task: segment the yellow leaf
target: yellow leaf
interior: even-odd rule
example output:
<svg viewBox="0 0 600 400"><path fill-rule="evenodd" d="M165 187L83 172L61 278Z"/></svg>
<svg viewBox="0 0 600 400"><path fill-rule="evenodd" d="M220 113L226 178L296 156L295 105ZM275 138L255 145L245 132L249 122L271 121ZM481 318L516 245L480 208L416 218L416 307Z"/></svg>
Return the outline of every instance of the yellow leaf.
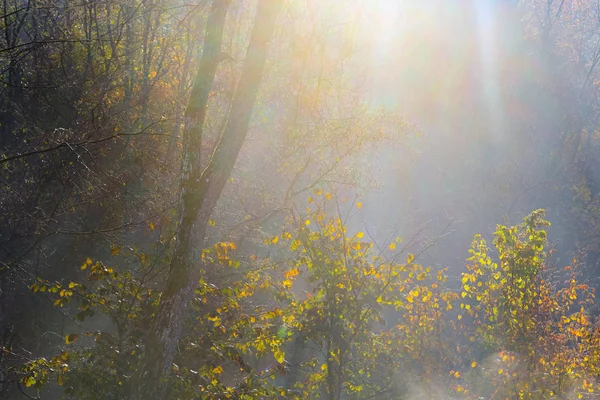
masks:
<svg viewBox="0 0 600 400"><path fill-rule="evenodd" d="M274 356L275 360L279 363L283 363L285 360L285 354L283 351L279 350L278 350L274 352Z"/></svg>
<svg viewBox="0 0 600 400"><path fill-rule="evenodd" d="M208 224L209 222L209 226L214 226L216 225L216 221L215 221L211 219L209 219Z"/></svg>
<svg viewBox="0 0 600 400"><path fill-rule="evenodd" d="M87 258L85 262L86 263L83 263L80 269L83 270L85 270L88 266L92 264L92 262L91 258Z"/></svg>
<svg viewBox="0 0 600 400"><path fill-rule="evenodd" d="M218 316L214 316L216 317L208 317L208 320L212 321L214 325L214 327L219 327L221 324L221 318Z"/></svg>
<svg viewBox="0 0 600 400"><path fill-rule="evenodd" d="M36 382L35 378L31 377L28 377L24 378L24 382L26 387L30 387L36 383Z"/></svg>
<svg viewBox="0 0 600 400"><path fill-rule="evenodd" d="M114 256L118 256L121 248L117 246L112 246L111 249L111 255Z"/></svg>
<svg viewBox="0 0 600 400"><path fill-rule="evenodd" d="M357 204L356 204L358 209L361 209L362 207L362 203L361 202L357 202Z"/></svg>
<svg viewBox="0 0 600 400"><path fill-rule="evenodd" d="M271 241L272 244L276 244L278 242L279 238L276 236L272 238Z"/></svg>
<svg viewBox="0 0 600 400"><path fill-rule="evenodd" d="M75 342L78 338L79 335L77 334L70 334L66 336L65 339L66 344L70 344Z"/></svg>
<svg viewBox="0 0 600 400"><path fill-rule="evenodd" d="M151 222L150 221L149 226L151 230L155 230L155 226L153 222Z"/></svg>
<svg viewBox="0 0 600 400"><path fill-rule="evenodd" d="M389 247L390 251L392 251L396 249L396 244L394 243L390 243Z"/></svg>
<svg viewBox="0 0 600 400"><path fill-rule="evenodd" d="M358 232L356 235L356 237L360 239L363 238L364 234L363 232Z"/></svg>
<svg viewBox="0 0 600 400"><path fill-rule="evenodd" d="M306 221L305 219L305 225L307 225L307 226L311 224L311 222L308 218Z"/></svg>
<svg viewBox="0 0 600 400"><path fill-rule="evenodd" d="M477 366L477 362L473 361L471 364L471 368L475 368Z"/></svg>
<svg viewBox="0 0 600 400"><path fill-rule="evenodd" d="M500 376L503 372L503 369L500 369L497 371Z"/></svg>
<svg viewBox="0 0 600 400"><path fill-rule="evenodd" d="M284 273L285 278L288 279L292 278L298 275L299 275L299 269L297 268L293 268L288 271Z"/></svg>

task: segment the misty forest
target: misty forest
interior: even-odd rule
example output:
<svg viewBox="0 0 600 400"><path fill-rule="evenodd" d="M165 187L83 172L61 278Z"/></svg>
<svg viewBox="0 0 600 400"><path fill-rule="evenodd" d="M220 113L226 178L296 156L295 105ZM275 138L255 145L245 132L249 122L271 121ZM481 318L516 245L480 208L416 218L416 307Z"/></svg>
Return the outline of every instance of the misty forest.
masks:
<svg viewBox="0 0 600 400"><path fill-rule="evenodd" d="M129 399L133 400L208 399L437 400L600 399L600 256L600 0L3 0L0 9L0 399Z"/></svg>

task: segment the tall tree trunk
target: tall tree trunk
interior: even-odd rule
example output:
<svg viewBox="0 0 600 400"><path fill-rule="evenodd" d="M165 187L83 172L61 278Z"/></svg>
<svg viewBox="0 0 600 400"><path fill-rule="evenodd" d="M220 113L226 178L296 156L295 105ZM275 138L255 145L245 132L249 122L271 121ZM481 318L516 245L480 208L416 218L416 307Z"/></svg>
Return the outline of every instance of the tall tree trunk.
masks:
<svg viewBox="0 0 600 400"><path fill-rule="evenodd" d="M207 23L205 43L199 68L184 119L185 126L183 134L184 148L181 184L181 219L178 231L175 250L171 263L166 288L163 293L154 328L147 342L146 356L137 399L164 398L168 395L163 380L170 372L175 355L177 344L181 336L188 306L201 274L198 253L204 246L206 228L211 214L230 175L246 136L252 111L263 72L269 44L282 0L259 0L257 11L246 57L237 91L228 115L227 123L206 169L201 170L200 151L202 133L208 97L220 56L220 48L225 15L229 0L215 0Z"/></svg>

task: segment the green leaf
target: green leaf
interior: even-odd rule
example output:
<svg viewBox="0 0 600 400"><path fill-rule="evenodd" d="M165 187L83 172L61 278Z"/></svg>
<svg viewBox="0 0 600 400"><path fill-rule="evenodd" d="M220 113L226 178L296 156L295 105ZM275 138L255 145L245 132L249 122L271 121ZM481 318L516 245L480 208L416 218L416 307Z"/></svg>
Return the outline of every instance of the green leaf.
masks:
<svg viewBox="0 0 600 400"><path fill-rule="evenodd" d="M24 383L26 387L30 387L36 384L36 379L31 376L24 378L23 383Z"/></svg>

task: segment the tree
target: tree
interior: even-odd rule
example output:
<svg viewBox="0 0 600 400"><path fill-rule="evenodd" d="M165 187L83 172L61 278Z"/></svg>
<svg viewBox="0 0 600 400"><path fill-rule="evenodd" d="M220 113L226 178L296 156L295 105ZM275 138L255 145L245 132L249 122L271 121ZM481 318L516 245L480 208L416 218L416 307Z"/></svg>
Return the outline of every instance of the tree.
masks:
<svg viewBox="0 0 600 400"><path fill-rule="evenodd" d="M433 399L450 395L468 399L496 396L535 399L573 394L580 398L593 399L599 387L595 379L600 358L600 331L590 315L594 295L588 286L577 281L572 265L564 269L568 280L558 289L547 276L543 211L535 211L516 227L499 226L494 239L499 261L494 263L481 236L476 237L459 293L448 289L444 272L417 264L414 255L408 255L405 263L397 262L403 253L394 240L383 248L365 238L363 232L350 233L330 193L314 190L318 200L311 199L307 213L294 213L278 235L264 238L280 254L275 258L243 257L234 243L222 242L202 251L201 262L221 272L219 285L207 283L203 276L195 287L193 301L172 375L167 376L170 398L251 398L264 397L337 399L396 398L407 395ZM60 349L52 357L33 359L19 367L18 376L23 386L41 389L54 377L68 397L82 399L129 398L138 394L135 370L152 350L141 345L160 302L161 293L129 272L121 273L99 261L87 259L80 268L88 274L87 282L62 284L39 279L29 289L50 296L57 307L68 311L70 303L77 304L76 320L85 321L96 313L110 317L118 328L113 332L91 331L67 334ZM77 347L77 340L89 342Z"/></svg>
<svg viewBox="0 0 600 400"><path fill-rule="evenodd" d="M591 321L590 308L593 303L593 293L587 285L578 282L572 265L565 267L567 281L559 289L554 288L547 264L547 237L544 228L548 226L543 210L537 210L526 216L521 224L509 227L498 225L493 242L498 254L498 262L493 261L484 240L479 236L475 237L468 261L468 272L462 274L461 309L459 316L459 329L467 336L472 348L470 355L475 371L471 376L471 394L474 398L494 396L529 399L541 399L572 394L580 398L593 398L598 385L592 377L597 375L597 360L600 354L597 345L600 339L600 331ZM476 366L483 361L482 369Z"/></svg>
<svg viewBox="0 0 600 400"><path fill-rule="evenodd" d="M262 0L258 2L256 17L244 65L235 97L226 117L227 123L206 168L202 171L200 161L200 147L206 104L220 54L220 45L225 15L229 1L215 1L207 26L206 40L198 74L186 112L184 135L184 147L181 189L181 217L178 229L175 248L164 293L161 298L161 305L156 317L156 322L147 342L146 363L141 375L139 398L161 398L167 395L164 387L157 391L156 385L170 372L177 345L180 338L190 299L200 276L200 270L197 264L198 246L201 250L209 219L235 163L238 154L245 139L252 110L262 75L267 55L268 45L273 33L281 1Z"/></svg>
<svg viewBox="0 0 600 400"><path fill-rule="evenodd" d="M346 217L340 211L341 205L328 193L315 189L306 214L295 214L290 219L292 230L270 239L270 243L283 243L293 255L283 275L283 286L290 289L282 316L288 328L297 337L295 345L303 349L300 356L286 359L290 367L301 371L288 385L291 392L300 391L298 398L315 398L337 400L344 398L357 399L371 398L392 399L405 394L409 384L432 382L449 359L443 337L446 311L451 309L456 295L443 287L446 278L443 272L433 273L431 269L415 262L415 256L409 253L405 263L399 262L404 253L396 248L398 241L388 243L382 248L365 237L365 232L350 233L345 223Z"/></svg>
<svg viewBox="0 0 600 400"><path fill-rule="evenodd" d="M456 295L443 288L446 276L416 263L414 255L408 255L406 263L396 262L403 254L395 249L397 240L380 250L360 232L350 236L330 194L317 189L316 209L304 214L294 214L279 235L266 238L269 245L278 250L280 257L265 260L255 256L239 262L235 244L222 242L202 251L201 262L225 273L218 286L200 279L195 288L186 326L187 335L179 344L184 350L178 353L173 375L167 376L170 398L253 398L271 396L300 399L309 397L326 399L378 397L391 399L406 393L408 382L431 382L448 361L443 333L446 327L444 317ZM65 388L65 394L71 398L94 400L102 398L129 398L137 394L135 371L151 349L140 346L160 301L161 293L129 272L121 273L99 261L87 259L79 269L88 276L85 283L60 284L38 279L30 288L33 292L51 296L56 306L66 310L77 304L77 321L86 321L95 314L108 316L118 328L114 331L91 331L67 334L59 351L51 357L35 359L21 366L18 379L27 387L41 389L52 379ZM291 341L302 343L304 349L295 357ZM390 324L385 320L395 314L402 319ZM298 370L293 381L285 378ZM77 347L78 340L88 342Z"/></svg>

